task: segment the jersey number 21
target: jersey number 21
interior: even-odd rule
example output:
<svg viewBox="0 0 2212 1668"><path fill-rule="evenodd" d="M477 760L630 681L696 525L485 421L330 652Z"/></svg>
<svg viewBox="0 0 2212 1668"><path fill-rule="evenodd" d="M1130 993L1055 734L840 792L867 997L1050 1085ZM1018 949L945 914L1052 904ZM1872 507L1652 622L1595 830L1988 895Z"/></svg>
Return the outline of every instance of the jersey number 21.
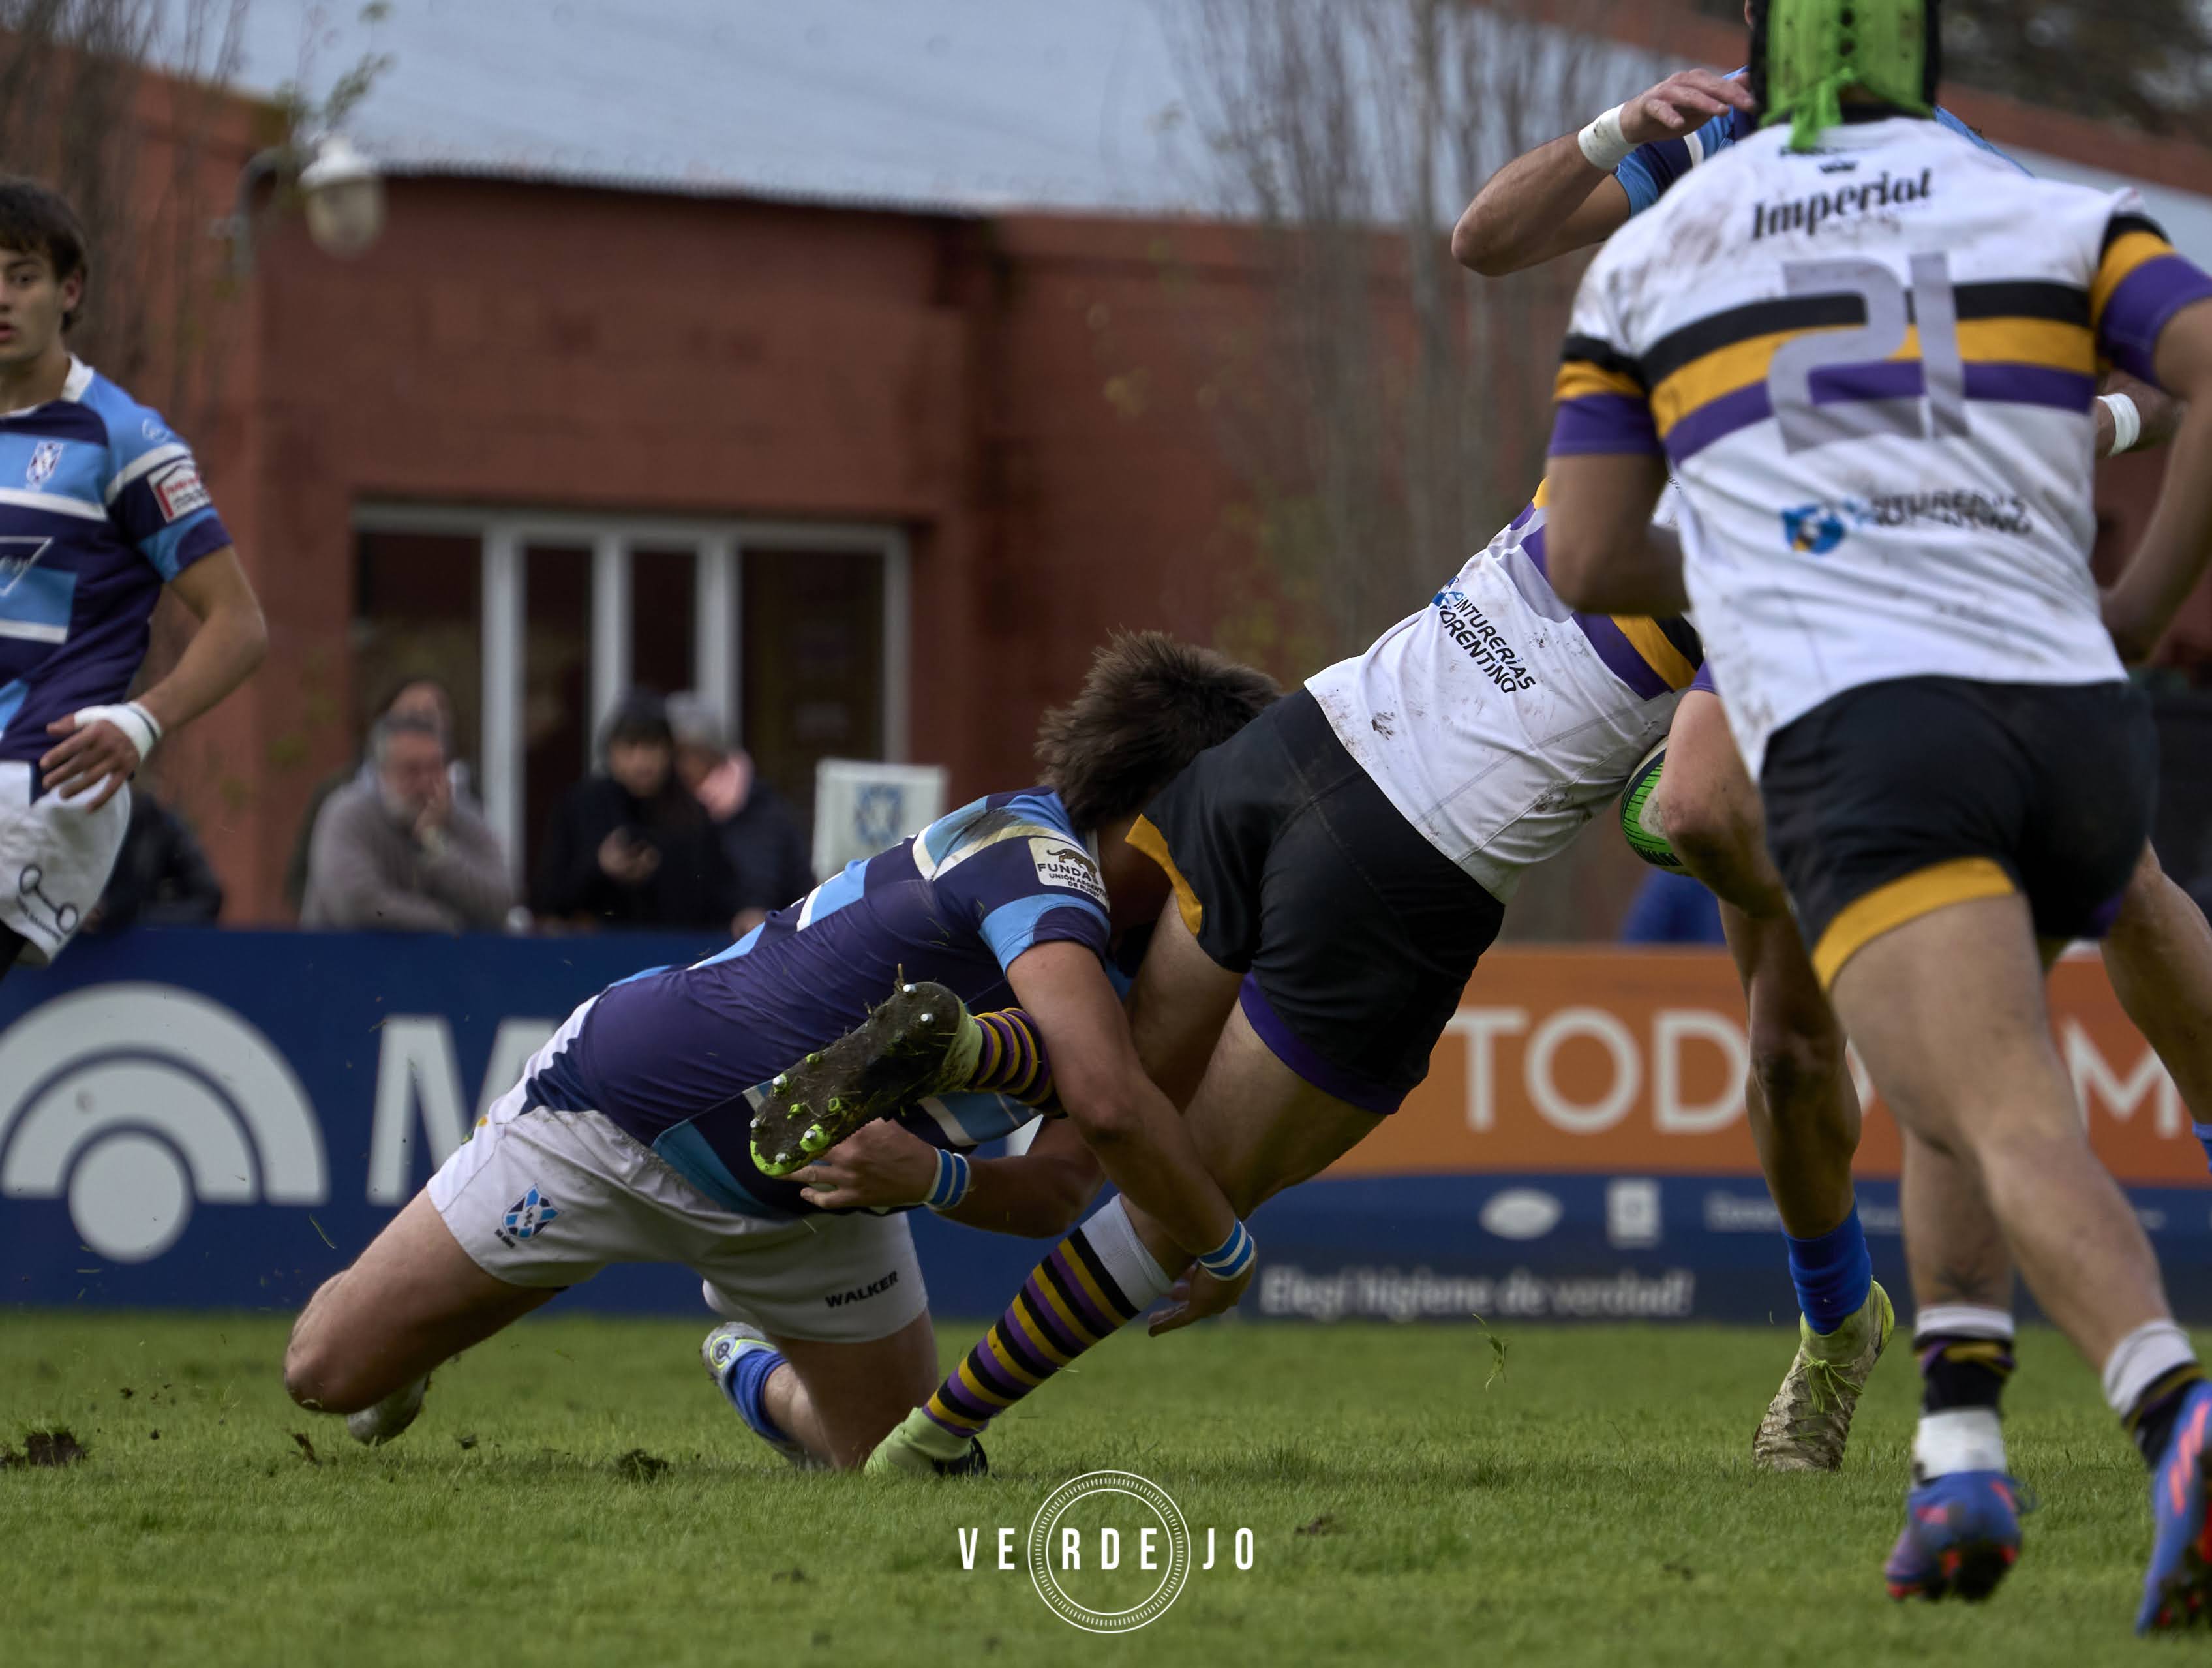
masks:
<svg viewBox="0 0 2212 1668"><path fill-rule="evenodd" d="M1911 257L1910 293L1887 266L1868 259L1844 259L1791 262L1784 267L1788 292L1792 296L1856 295L1863 303L1867 321L1860 326L1798 335L1775 350L1767 378L1770 400L1786 450L1792 454L1838 441L1892 435L1917 439L1968 434L1963 361L1958 340L1955 301L1946 255L1925 253ZM1905 346L1917 323L1922 393L1911 392L1912 361L1890 358ZM1814 404L1812 376L1823 370L1824 403Z"/></svg>

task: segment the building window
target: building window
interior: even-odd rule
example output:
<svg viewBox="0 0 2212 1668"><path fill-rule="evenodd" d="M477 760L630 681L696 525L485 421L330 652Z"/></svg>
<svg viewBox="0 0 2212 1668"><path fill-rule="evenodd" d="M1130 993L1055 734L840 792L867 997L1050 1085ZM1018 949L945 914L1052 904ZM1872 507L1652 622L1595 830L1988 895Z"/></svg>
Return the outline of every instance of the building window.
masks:
<svg viewBox="0 0 2212 1668"><path fill-rule="evenodd" d="M555 805L570 785L595 767L598 729L624 689L694 690L720 708L766 779L811 816L817 763L828 757L902 760L906 757L907 545L895 527L742 522L611 521L583 515L375 504L357 508L356 711L368 712L388 686L409 675L434 674L454 689L463 752L474 754L486 813L523 880Z"/></svg>

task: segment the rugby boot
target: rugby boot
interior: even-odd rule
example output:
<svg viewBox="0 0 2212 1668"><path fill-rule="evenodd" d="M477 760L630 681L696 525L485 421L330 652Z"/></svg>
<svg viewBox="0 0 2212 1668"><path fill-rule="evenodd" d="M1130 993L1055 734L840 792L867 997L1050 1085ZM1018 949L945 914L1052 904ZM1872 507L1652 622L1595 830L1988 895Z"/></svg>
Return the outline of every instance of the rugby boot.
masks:
<svg viewBox="0 0 2212 1668"><path fill-rule="evenodd" d="M1754 1435L1753 1459L1756 1468L1780 1471L1835 1470L1841 1466L1856 1404L1893 1331L1895 1316L1890 1300L1879 1283L1872 1283L1866 1303L1829 1335L1817 1334L1801 1316L1801 1342L1793 1363Z"/></svg>
<svg viewBox="0 0 2212 1668"><path fill-rule="evenodd" d="M2019 1485L2013 1477L1992 1470L1948 1473L1910 1488L1905 1525L1883 1569L1889 1596L1899 1601L1917 1597L1934 1601L1952 1596L1974 1603L1987 1598L2017 1560L2021 1547Z"/></svg>
<svg viewBox="0 0 2212 1668"><path fill-rule="evenodd" d="M896 1114L925 1098L963 1086L973 1074L983 1046L982 1032L956 994L940 984L927 981L902 983L860 1026L779 1074L765 1085L750 1126L752 1156L763 1174L782 1178L806 1165L871 1121Z"/></svg>
<svg viewBox="0 0 2212 1668"><path fill-rule="evenodd" d="M702 1342L702 1361L718 1388L757 1437L794 1467L803 1470L828 1470L825 1463L799 1443L779 1433L771 1435L747 1409L735 1385L738 1367L747 1355L775 1348L757 1329L744 1323L726 1321L714 1328Z"/></svg>
<svg viewBox="0 0 2212 1668"><path fill-rule="evenodd" d="M426 1375L406 1385L369 1407L345 1415L346 1429L356 1440L368 1446L381 1446L397 1438L415 1421L423 1405L429 1376Z"/></svg>
<svg viewBox="0 0 2212 1668"><path fill-rule="evenodd" d="M916 1408L876 1446L864 1464L865 1474L878 1476L903 1475L933 1477L987 1475L989 1467L980 1440L957 1435L936 1423L923 1409Z"/></svg>
<svg viewBox="0 0 2212 1668"><path fill-rule="evenodd" d="M2186 1392L2161 1459L2151 1474L2151 1501L2154 1522L2154 1543L2136 1628L2138 1633L2166 1632L2212 1625L2212 1519L2207 1512L2208 1482L2212 1482L2212 1382L2199 1382Z"/></svg>

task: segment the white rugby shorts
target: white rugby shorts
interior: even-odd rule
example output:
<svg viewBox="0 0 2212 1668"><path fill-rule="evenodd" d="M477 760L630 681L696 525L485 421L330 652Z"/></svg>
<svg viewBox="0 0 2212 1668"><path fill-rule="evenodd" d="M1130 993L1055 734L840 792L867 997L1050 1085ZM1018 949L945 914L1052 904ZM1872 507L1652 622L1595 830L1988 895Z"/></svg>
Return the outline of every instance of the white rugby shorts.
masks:
<svg viewBox="0 0 2212 1668"><path fill-rule="evenodd" d="M771 1337L832 1342L867 1342L896 1333L927 1311L927 1294L904 1215L821 1215L786 1222L728 1212L597 1111L564 1111L527 1105L520 1086L501 1099L427 1184L431 1202L471 1258L494 1277L520 1286L563 1288L587 1280L612 1263L681 1263L702 1276L707 1305L718 1315L751 1322Z"/></svg>
<svg viewBox="0 0 2212 1668"><path fill-rule="evenodd" d="M27 941L20 958L25 965L42 966L51 963L81 927L105 890L125 833L131 801L127 785L96 811L86 807L94 788L68 801L51 793L33 798L36 765L27 762L0 763L0 922Z"/></svg>

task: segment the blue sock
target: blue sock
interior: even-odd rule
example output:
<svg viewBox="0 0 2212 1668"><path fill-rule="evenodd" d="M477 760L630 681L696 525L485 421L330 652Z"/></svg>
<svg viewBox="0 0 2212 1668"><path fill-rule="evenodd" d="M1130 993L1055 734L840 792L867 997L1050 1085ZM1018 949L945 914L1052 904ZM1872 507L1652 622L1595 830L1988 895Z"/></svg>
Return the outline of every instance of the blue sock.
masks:
<svg viewBox="0 0 2212 1668"><path fill-rule="evenodd" d="M786 1361L774 1348L746 1349L722 1380L723 1391L750 1428L763 1439L773 1443L790 1444L793 1440L769 1415L764 1405L764 1390L770 1374Z"/></svg>
<svg viewBox="0 0 2212 1668"><path fill-rule="evenodd" d="M1821 1236L1802 1239L1785 1234L1791 1275L1802 1313L1815 1333L1830 1334L1867 1302L1872 1281L1871 1261L1856 1202L1841 1225Z"/></svg>

